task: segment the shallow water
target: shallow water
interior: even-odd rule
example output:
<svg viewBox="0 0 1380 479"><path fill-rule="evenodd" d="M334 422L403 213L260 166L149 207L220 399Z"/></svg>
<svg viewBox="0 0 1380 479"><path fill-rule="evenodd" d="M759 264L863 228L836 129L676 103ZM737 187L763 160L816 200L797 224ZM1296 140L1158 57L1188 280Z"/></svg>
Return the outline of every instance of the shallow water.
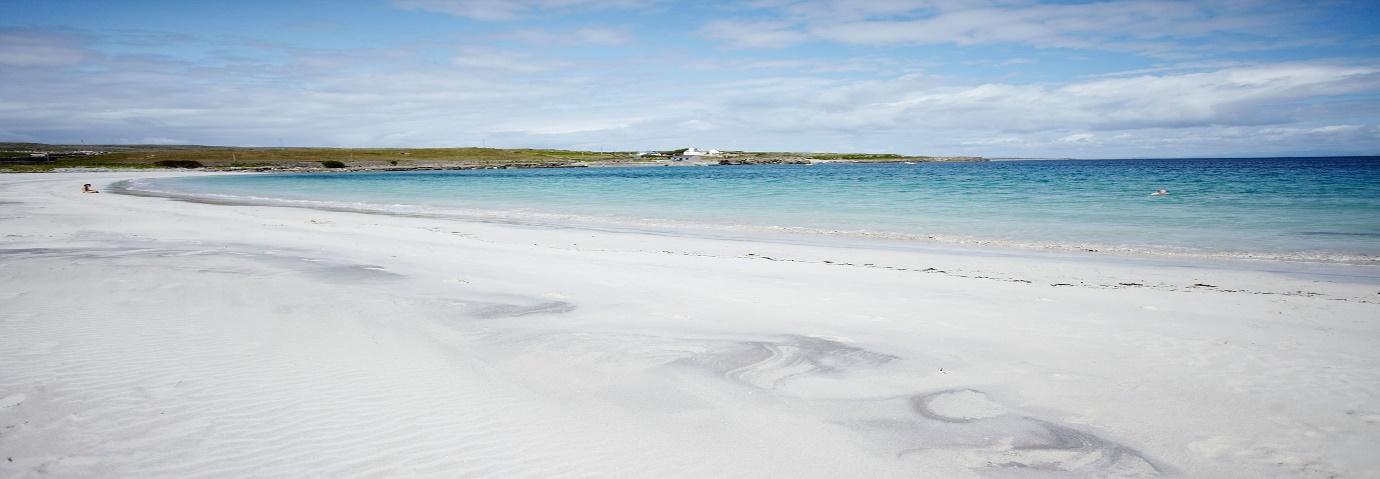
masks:
<svg viewBox="0 0 1380 479"><path fill-rule="evenodd" d="M1075 160L968 163L772 165L720 167L651 167L249 175L140 180L133 188L214 196L223 199L280 202L320 206L345 206L386 211L495 215L518 220L557 217L628 225L760 229L1071 249L1106 249L1151 254L1193 254L1372 263L1380 257L1380 157L1328 158ZM1170 190L1167 196L1148 195L1161 187Z"/></svg>

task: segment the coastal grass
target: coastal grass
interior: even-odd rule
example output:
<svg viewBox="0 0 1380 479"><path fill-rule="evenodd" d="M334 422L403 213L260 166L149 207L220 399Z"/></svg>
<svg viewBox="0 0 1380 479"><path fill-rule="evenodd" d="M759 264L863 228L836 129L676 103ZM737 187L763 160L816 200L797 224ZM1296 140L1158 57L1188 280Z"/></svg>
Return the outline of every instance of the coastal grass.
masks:
<svg viewBox="0 0 1380 479"><path fill-rule="evenodd" d="M189 169L194 168L201 168L205 166L196 160L161 160L154 163L156 166L170 168L185 168Z"/></svg>
<svg viewBox="0 0 1380 479"><path fill-rule="evenodd" d="M0 168L7 168L13 171L43 171L65 168L147 168L164 167L173 162L179 165L195 163L212 168L245 168L320 167L327 162L338 163L348 166L420 166L432 164L485 166L490 165L573 163L604 161L639 161L633 152L603 152L545 149L512 149L467 147L455 148L312 148L303 147L269 148L201 146L121 145L76 146L72 145L46 145L23 143L0 143L0 150L8 150L6 157L21 158L29 156L27 151L45 151L60 154L85 150L96 150L104 153L87 156L61 156L46 162L0 164Z"/></svg>
<svg viewBox="0 0 1380 479"><path fill-rule="evenodd" d="M908 157L896 154L874 154L852 153L810 153L809 156L822 160L899 160L911 158L923 159L929 157Z"/></svg>
<svg viewBox="0 0 1380 479"><path fill-rule="evenodd" d="M330 148L308 147L238 147L183 145L54 145L30 143L0 143L0 171L35 172L74 168L136 169L144 168L289 169L349 168L484 167L563 166L598 162L635 164L665 159L657 156L640 156L635 152L610 152L550 149L457 147L453 148ZM862 162L939 161L982 161L974 157L947 157L913 156L885 153L825 153L728 151L720 159L748 159L747 163L815 160ZM31 159L32 152L47 152L50 158Z"/></svg>

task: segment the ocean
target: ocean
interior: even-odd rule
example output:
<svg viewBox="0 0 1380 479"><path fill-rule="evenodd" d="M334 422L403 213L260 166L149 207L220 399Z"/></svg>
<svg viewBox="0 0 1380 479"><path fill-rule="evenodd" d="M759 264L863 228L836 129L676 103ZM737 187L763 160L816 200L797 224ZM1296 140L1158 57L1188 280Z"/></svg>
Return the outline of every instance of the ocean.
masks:
<svg viewBox="0 0 1380 479"><path fill-rule="evenodd" d="M617 167L397 172L357 172L207 176L136 180L130 189L227 201L358 209L390 213L424 214L547 224L596 225L636 228L847 236L986 246L1154 255L1176 255L1357 263L1380 263L1380 157L1328 157L1316 158L1068 160L965 163L836 163L832 164L675 167ZM1168 195L1149 195L1162 187Z"/></svg>

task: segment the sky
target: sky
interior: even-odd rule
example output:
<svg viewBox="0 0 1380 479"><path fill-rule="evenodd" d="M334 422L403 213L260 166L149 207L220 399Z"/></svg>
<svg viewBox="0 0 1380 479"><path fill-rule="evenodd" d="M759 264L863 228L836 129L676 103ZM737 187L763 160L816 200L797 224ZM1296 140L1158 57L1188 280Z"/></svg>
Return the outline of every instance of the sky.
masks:
<svg viewBox="0 0 1380 479"><path fill-rule="evenodd" d="M87 144L192 144L248 146L408 147L474 146L633 151L687 147L764 151L890 152L903 154L1097 158L1240 156L1380 155L1380 1L1288 1L766 0L746 1L592 0L122 1L0 0L0 141Z"/></svg>

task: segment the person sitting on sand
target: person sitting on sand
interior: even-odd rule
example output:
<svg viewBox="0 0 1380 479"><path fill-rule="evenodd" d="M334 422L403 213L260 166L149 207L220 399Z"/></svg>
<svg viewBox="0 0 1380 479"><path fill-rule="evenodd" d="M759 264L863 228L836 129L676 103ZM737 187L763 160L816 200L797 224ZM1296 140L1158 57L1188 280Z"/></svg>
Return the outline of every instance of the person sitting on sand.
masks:
<svg viewBox="0 0 1380 479"><path fill-rule="evenodd" d="M1153 193L1149 194L1152 196L1166 196L1168 193L1167 189L1162 188L1157 191Z"/></svg>
<svg viewBox="0 0 1380 479"><path fill-rule="evenodd" d="M91 184L84 184L83 187L82 192L85 193L98 193L100 192L94 189L93 189Z"/></svg>

